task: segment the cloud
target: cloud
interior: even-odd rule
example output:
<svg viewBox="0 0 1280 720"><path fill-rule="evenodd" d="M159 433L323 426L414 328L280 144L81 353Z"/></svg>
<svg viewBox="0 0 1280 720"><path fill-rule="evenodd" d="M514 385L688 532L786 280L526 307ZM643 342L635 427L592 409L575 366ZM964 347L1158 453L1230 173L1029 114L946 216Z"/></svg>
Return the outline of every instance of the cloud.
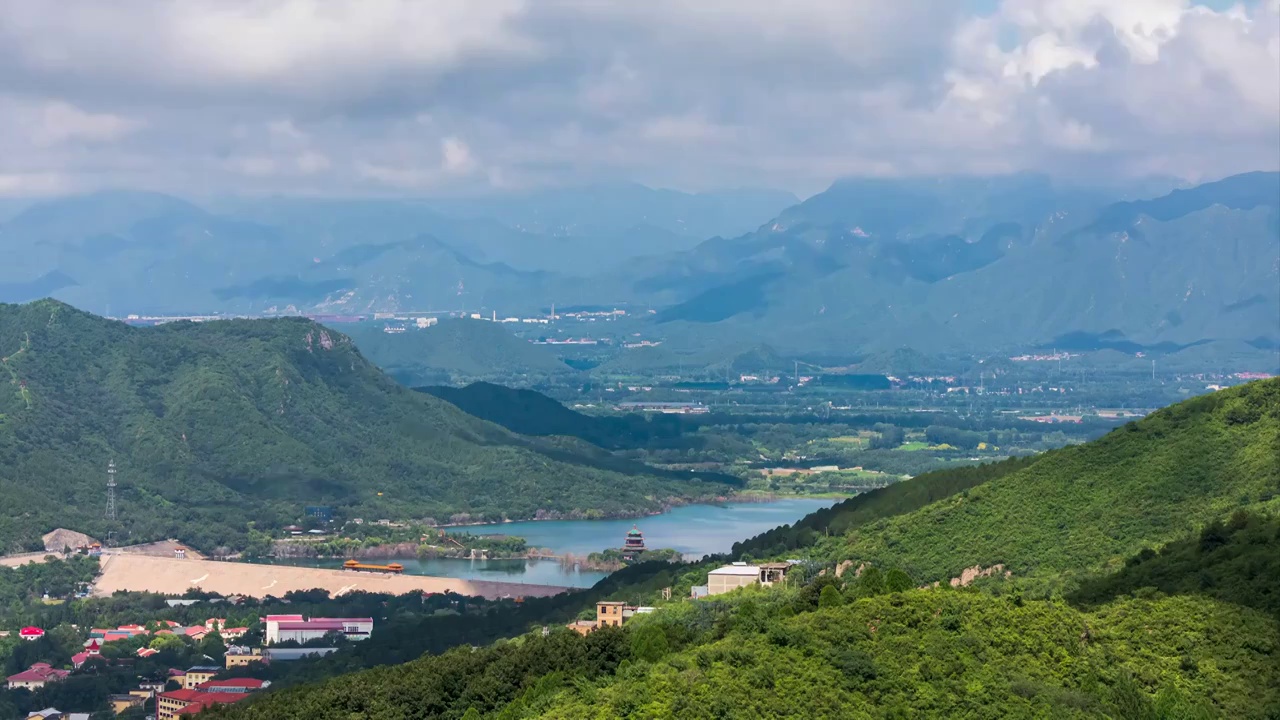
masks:
<svg viewBox="0 0 1280 720"><path fill-rule="evenodd" d="M140 128L143 122L107 113L96 114L83 111L63 101L53 101L45 104L33 129L31 140L39 146L50 146L73 142L97 143L112 142Z"/></svg>
<svg viewBox="0 0 1280 720"><path fill-rule="evenodd" d="M58 184L21 184L50 191L136 184L180 193L187 190L348 193L416 192L575 183L616 177L691 189L751 184L813 191L839 176L1034 170L1083 178L1158 173L1196 179L1280 164L1280 2L1267 0L1214 11L1179 0L1004 0L983 16L965 11L966 3L736 0L622 2L535 0L191 0L182 3L0 0L0 148L14 177L58 177Z"/></svg>

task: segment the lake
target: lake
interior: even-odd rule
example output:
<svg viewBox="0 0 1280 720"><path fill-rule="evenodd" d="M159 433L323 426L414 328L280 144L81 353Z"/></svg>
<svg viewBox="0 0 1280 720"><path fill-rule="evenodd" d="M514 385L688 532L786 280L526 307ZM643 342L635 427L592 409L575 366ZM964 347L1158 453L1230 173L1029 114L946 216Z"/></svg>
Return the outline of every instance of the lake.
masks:
<svg viewBox="0 0 1280 720"><path fill-rule="evenodd" d="M763 503L734 503L722 505L685 505L662 514L635 519L538 521L515 522L496 525L461 528L474 534L501 534L524 537L530 547L553 549L559 554L568 553L582 555L622 546L626 534L634 525L643 532L647 547L655 549L671 548L681 552L688 559L698 559L705 555L728 552L734 543L754 536L780 525L793 523L805 515L834 504L836 499L787 498Z"/></svg>
<svg viewBox="0 0 1280 720"><path fill-rule="evenodd" d="M523 536L531 547L546 548L561 554L585 555L612 547L621 547L626 534L634 525L644 533L646 545L654 549L671 548L683 553L687 559L697 559L707 554L728 552L733 544L783 524L790 524L810 513L836 503L836 499L787 498L768 502L681 506L663 514L633 519L530 521L456 528L474 534L498 534ZM407 574L573 587L591 587L609 573L580 571L554 560L509 560L421 559L413 557L380 559L375 562L401 562ZM275 561L280 564L333 568L342 567L343 558L329 559L292 559Z"/></svg>

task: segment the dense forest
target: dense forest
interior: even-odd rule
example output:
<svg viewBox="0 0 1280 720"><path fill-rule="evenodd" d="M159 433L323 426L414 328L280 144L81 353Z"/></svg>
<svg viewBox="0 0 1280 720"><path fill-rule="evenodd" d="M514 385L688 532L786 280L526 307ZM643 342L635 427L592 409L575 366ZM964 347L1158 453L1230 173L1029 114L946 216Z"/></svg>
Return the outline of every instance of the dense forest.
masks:
<svg viewBox="0 0 1280 720"><path fill-rule="evenodd" d="M0 305L0 356L8 389L0 393L0 491L8 506L24 510L0 517L0 551L36 547L41 533L63 525L104 538L113 530L119 543L176 536L200 549L244 547L249 527L273 528L296 520L308 505L332 505L336 516L426 520L528 518L541 511L571 516L634 513L658 509L666 500L716 496L727 491L723 484L664 478L636 463L622 464L565 444L524 437L463 413L447 402L403 388L373 367L345 336L304 319L237 320L137 328L99 318L52 300L20 305ZM102 514L108 459L117 465L119 524L107 523Z"/></svg>

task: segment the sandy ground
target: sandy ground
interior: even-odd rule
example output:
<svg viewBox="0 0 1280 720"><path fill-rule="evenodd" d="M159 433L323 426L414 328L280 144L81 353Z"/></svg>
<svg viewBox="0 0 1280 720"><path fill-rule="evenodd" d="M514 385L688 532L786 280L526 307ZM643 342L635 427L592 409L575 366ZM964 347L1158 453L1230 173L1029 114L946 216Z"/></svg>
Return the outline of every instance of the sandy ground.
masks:
<svg viewBox="0 0 1280 720"><path fill-rule="evenodd" d="M94 594L107 597L118 590L141 591L178 595L193 587L223 595L266 596L281 596L290 591L324 588L334 595L355 590L401 594L419 590L434 593L450 591L467 596L481 596L491 599L524 596L549 596L565 591L564 587L407 575L394 575L338 570L132 555L113 554L103 557L102 571L94 587Z"/></svg>
<svg viewBox="0 0 1280 720"><path fill-rule="evenodd" d="M0 566L16 567L33 562L44 562L44 558L48 555L59 555L56 553L38 552L28 553L11 555L0 557Z"/></svg>

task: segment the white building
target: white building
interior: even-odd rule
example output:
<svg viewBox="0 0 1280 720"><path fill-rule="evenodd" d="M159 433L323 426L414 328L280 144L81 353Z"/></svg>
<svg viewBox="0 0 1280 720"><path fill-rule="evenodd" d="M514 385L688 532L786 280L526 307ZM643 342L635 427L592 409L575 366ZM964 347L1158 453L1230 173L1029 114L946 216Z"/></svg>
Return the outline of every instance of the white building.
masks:
<svg viewBox="0 0 1280 720"><path fill-rule="evenodd" d="M302 643L321 638L330 633L340 633L350 640L361 640L367 638L372 632L374 622L372 618L313 618L306 620L300 615L273 615L266 618L265 642L269 645L292 641Z"/></svg>
<svg viewBox="0 0 1280 720"><path fill-rule="evenodd" d="M758 583L760 572L758 567L741 562L737 562L710 571L708 577L708 595L716 595L726 593L739 588Z"/></svg>

